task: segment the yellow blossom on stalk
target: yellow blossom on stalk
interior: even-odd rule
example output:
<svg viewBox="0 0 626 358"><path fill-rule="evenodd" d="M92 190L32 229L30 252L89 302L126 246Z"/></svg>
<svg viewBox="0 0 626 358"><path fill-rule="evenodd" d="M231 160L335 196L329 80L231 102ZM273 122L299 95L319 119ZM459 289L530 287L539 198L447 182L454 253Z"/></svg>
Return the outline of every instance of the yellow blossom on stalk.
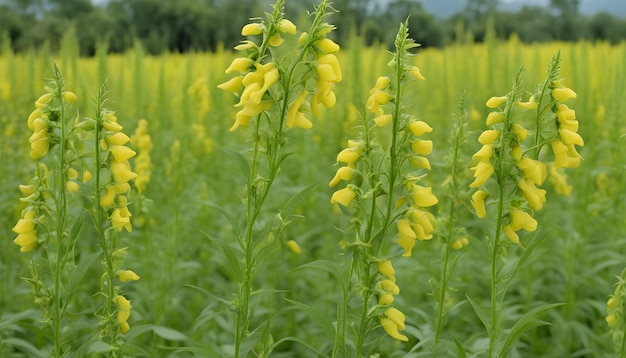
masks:
<svg viewBox="0 0 626 358"><path fill-rule="evenodd" d="M117 323L119 324L121 333L127 333L130 329L128 322L127 322L130 316L132 306L129 300L128 300L123 296L120 295L115 298L115 302L118 304Z"/></svg>
<svg viewBox="0 0 626 358"><path fill-rule="evenodd" d="M479 190L472 195L472 200L471 202L476 212L476 215L480 218L484 218L486 215L485 200L488 195L487 191Z"/></svg>
<svg viewBox="0 0 626 358"><path fill-rule="evenodd" d="M355 171L356 170L348 166L344 166L339 168L335 176L331 181L329 184L329 187L333 187L342 180L345 181L352 180Z"/></svg>
<svg viewBox="0 0 626 358"><path fill-rule="evenodd" d="M263 30L263 25L258 23L251 23L244 26L241 31L241 35L244 36L253 36L261 34Z"/></svg>
<svg viewBox="0 0 626 358"><path fill-rule="evenodd" d="M404 314L395 308L391 307L385 311L383 316L380 317L380 321L381 325L388 335L395 339L402 341L408 341L408 337L399 333L399 330L405 330L405 323L404 325L405 318Z"/></svg>
<svg viewBox="0 0 626 358"><path fill-rule="evenodd" d="M122 282L127 282L136 281L140 279L140 275L139 277L134 271L130 270L126 270L121 272L118 274L118 279Z"/></svg>
<svg viewBox="0 0 626 358"><path fill-rule="evenodd" d="M299 255L301 254L301 249L298 244L295 240L288 240L287 242L287 246L294 254Z"/></svg>
<svg viewBox="0 0 626 358"><path fill-rule="evenodd" d="M489 108L493 109L497 108L506 102L508 98L507 96L502 96L498 97L492 97L486 102L486 106Z"/></svg>
<svg viewBox="0 0 626 358"><path fill-rule="evenodd" d="M469 240L465 237L463 237L463 238L455 240L451 245L451 248L457 250L459 250L468 245L469 245Z"/></svg>
<svg viewBox="0 0 626 358"><path fill-rule="evenodd" d="M515 105L521 108L529 110L536 109L538 108L538 104L535 101L534 96L531 96L527 102L523 102L519 101L515 102Z"/></svg>
<svg viewBox="0 0 626 358"><path fill-rule="evenodd" d="M132 137L131 144L132 147L139 151L139 155L134 159L134 165L137 176L135 179L135 185L139 193L144 192L149 181L150 183L152 166L151 161L150 154L153 148L151 138L147 131L148 122L144 119L140 119L136 130Z"/></svg>
<svg viewBox="0 0 626 358"><path fill-rule="evenodd" d="M331 200L331 204L339 203L340 204L347 207L356 196L356 194L350 187L346 187L337 191L332 195Z"/></svg>
<svg viewBox="0 0 626 358"><path fill-rule="evenodd" d="M504 120L504 114L501 112L490 112L487 117L486 122L485 124L489 126L498 123L502 123Z"/></svg>
<svg viewBox="0 0 626 358"><path fill-rule="evenodd" d="M312 123L304 114L300 109L309 91L302 91L294 101L290 104L286 119L285 125L287 128L291 128L295 127L299 128L308 129L312 127Z"/></svg>
<svg viewBox="0 0 626 358"><path fill-rule="evenodd" d="M340 46L330 39L325 38L316 42L315 45L322 51L328 54L333 54L338 52L340 48Z"/></svg>
<svg viewBox="0 0 626 358"><path fill-rule="evenodd" d="M37 246L37 237L36 222L37 212L35 208L29 207L22 212L22 218L19 219L17 223L12 229L12 231L19 235L13 240L16 245L20 246L20 252L26 253L34 250Z"/></svg>
<svg viewBox="0 0 626 358"><path fill-rule="evenodd" d="M549 178L550 182L553 186L557 194L568 196L571 194L573 187L567 183L567 177L554 165L550 167L550 171Z"/></svg>

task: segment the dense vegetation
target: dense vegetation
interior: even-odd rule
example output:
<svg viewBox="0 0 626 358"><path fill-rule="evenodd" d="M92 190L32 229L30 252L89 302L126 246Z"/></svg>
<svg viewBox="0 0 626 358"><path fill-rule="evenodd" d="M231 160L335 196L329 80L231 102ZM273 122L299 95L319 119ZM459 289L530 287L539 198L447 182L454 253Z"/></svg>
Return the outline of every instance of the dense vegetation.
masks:
<svg viewBox="0 0 626 358"><path fill-rule="evenodd" d="M0 33L4 34L3 41L10 41L14 49L21 52L32 48L49 47L55 52L59 47L62 36L72 26L77 33L80 55L93 55L98 41L109 41L109 50L122 53L133 46L137 38L149 53L159 53L164 50L179 52L215 50L219 45L237 43L239 34L238 30L251 18L269 9L268 0L240 0L236 1L198 0L165 1L157 0L110 0L101 5L94 5L88 0L7 0L5 4L0 3ZM517 12L504 12L497 9L496 0L470 0L463 11L446 19L438 19L424 10L418 0L394 0L387 3L370 0L337 0L332 4L341 14L335 21L338 31L333 35L339 44L345 44L353 28L362 35L366 44L381 43L391 46L395 33L393 24L403 21L409 13L410 35L423 45L441 47L469 36L481 43L490 28L495 29L496 38L507 39L514 33L527 43L560 40L572 41L579 40L618 42L626 37L626 20L605 12L588 17L578 12L579 0L552 0L549 7L525 6ZM308 8L308 0L289 0L286 5L286 13L295 18Z"/></svg>

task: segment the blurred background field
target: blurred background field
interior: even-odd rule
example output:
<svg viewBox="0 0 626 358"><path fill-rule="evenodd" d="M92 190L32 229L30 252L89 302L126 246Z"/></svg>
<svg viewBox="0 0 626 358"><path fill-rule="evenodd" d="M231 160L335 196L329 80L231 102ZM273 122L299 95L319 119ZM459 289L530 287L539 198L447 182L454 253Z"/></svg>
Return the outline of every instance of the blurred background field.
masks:
<svg viewBox="0 0 626 358"><path fill-rule="evenodd" d="M626 20L608 13L580 14L578 1L551 1L548 7L524 7L515 12L500 9L489 1L469 1L461 12L443 20L427 13L419 2L406 0L384 5L366 1L335 1L339 13L329 20L336 25L344 80L337 85L337 105L313 119L314 129L290 135L289 151L295 153L283 167L268 207L277 209L292 193L317 182L317 186L296 212L303 217L290 224L281 240L296 240L303 252L297 256L284 246L257 276L257 287L285 290L264 299L264 309L277 312L270 331L275 338L293 336L328 354L331 342L313 319L285 303L284 298L311 304L333 321L340 292L337 282L324 272L295 268L319 259L341 262L340 227L346 227L345 217L328 203L332 191L326 186L336 170L335 158L359 125L359 112L378 76L387 72L389 35L409 13L412 36L425 46L416 50L415 62L427 80L409 88L409 112L433 126L432 174L427 177L435 193L448 174L443 165L452 118L464 96L470 134L465 150L469 185L471 156L479 147L476 139L487 115L486 99L508 93L514 73L523 65L526 91L543 79L551 55L561 50L563 82L579 95L569 106L576 110L584 143L582 167L567 174L573 193L565 198L550 190L544 210L536 214L541 230L525 238L537 248L507 299L512 315L543 303L564 302L541 318L550 323L525 335L512 356L527 357L613 357L614 348L605 319L607 299L626 264L626 172L626 123L623 117L626 104ZM230 343L233 317L219 297L230 301L236 288L223 255L206 234L227 241L233 234L229 223L205 202L216 202L231 212L242 216L243 179L232 157L218 149L245 151L249 146L247 132L228 132L234 118L233 97L215 87L227 79L224 70L236 55L229 50L238 43L240 25L268 10L265 3L193 1L167 2L145 0L113 1L93 7L89 2L77 1L10 1L0 14L0 29L3 33L0 64L0 256L0 357L32 356L45 351L47 342L33 330L40 318L27 283L31 254L21 254L13 242L12 228L21 211L17 186L29 179L35 163L28 157L28 129L25 122L56 62L66 77L67 89L78 94L80 116L93 117L93 98L106 78L111 106L130 135L143 117L154 142L152 179L145 193L148 199L143 213L136 213L135 229L123 239L133 267L143 278L126 289L133 301L132 331L128 334L129 356L185 356L193 353L176 353L176 346L225 348ZM440 275L442 242L436 239L418 244L412 257L394 262L403 293L398 298L407 316L408 344L384 339L377 348L383 357L420 356L429 350L420 344L432 331L434 307L429 280ZM488 255L484 228L472 211L467 195L467 210L460 214L470 236L470 245L461 251L449 294L450 305L460 304L449 313L444 333L461 341L470 353L484 348L483 328L466 301L466 295L488 302ZM97 304L98 266L82 283L71 312L77 347L98 324L88 307ZM297 343L287 342L277 348L276 356L293 357L315 356ZM287 1L287 16L306 24L305 14L298 9L312 7L308 1ZM91 253L97 249L87 236L78 243L77 252ZM537 27L526 22L531 13Z"/></svg>

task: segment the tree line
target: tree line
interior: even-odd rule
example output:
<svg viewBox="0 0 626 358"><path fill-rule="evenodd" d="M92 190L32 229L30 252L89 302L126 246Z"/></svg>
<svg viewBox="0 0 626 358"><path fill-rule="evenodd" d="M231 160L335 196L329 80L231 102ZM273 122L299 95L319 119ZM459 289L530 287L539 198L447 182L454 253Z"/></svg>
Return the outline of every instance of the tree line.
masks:
<svg viewBox="0 0 626 358"><path fill-rule="evenodd" d="M17 53L46 46L53 52L59 48L63 35L72 29L77 37L80 55L92 56L99 42L106 41L110 52L123 52L139 41L147 52L154 54L162 52L213 51L223 44L227 46L237 44L241 37L239 31L254 14L271 11L270 0L180 0L174 1L152 0L111 0L95 5L89 0L0 0L0 35L6 49L7 42ZM382 43L391 45L397 24L409 16L410 36L423 45L441 47L456 41L482 41L491 31L498 38L505 39L516 33L522 41L530 43L556 40L575 41L581 39L618 43L626 38L626 19L604 12L591 16L580 15L578 8L580 0L551 0L549 7L525 6L515 12L500 11L497 7L497 0L468 0L464 9L446 19L440 19L426 11L419 0L334 0L333 7L340 12L330 21L337 26L336 39L339 43L346 43L353 32L358 33L366 44ZM287 16L297 23L305 23L306 9L310 6L311 0L288 0L286 8Z"/></svg>

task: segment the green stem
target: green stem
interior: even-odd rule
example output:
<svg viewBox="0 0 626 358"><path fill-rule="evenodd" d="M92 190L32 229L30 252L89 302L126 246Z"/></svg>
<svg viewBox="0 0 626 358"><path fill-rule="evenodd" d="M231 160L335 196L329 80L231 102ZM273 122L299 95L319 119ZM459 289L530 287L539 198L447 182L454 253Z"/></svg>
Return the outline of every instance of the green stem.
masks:
<svg viewBox="0 0 626 358"><path fill-rule="evenodd" d="M66 227L67 203L65 188L65 184L67 179L65 157L66 128L65 117L65 108L62 95L63 81L57 68L55 66L55 81L57 86L55 95L61 103L59 117L60 130L59 157L59 169L57 181L58 196L56 202L57 207L56 250L54 281L53 295L54 307L53 329L54 331L54 355L59 358L63 355L61 330L64 306L61 302L61 274L65 265L66 255L64 241Z"/></svg>

